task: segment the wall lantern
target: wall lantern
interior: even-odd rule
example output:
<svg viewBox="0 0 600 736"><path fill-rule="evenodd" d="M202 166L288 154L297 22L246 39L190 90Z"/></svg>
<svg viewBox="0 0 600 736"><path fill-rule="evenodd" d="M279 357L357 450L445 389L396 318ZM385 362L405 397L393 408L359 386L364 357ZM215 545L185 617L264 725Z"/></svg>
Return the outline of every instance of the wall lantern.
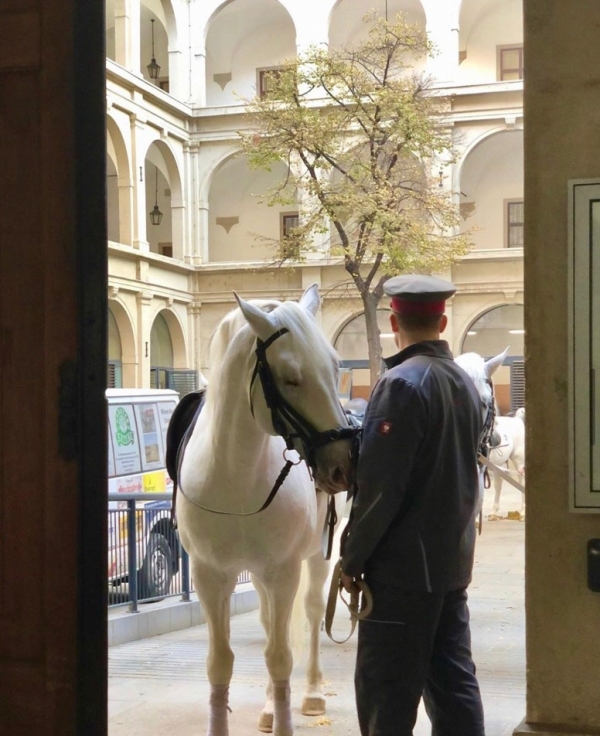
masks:
<svg viewBox="0 0 600 736"><path fill-rule="evenodd" d="M157 191L158 169L155 165L156 174L155 197L155 203L153 209L149 214L151 224L156 226L160 225L163 215L158 206L157 195Z"/></svg>
<svg viewBox="0 0 600 736"><path fill-rule="evenodd" d="M152 56L150 64L147 65L148 74L151 79L158 79L161 67L157 63L155 58L154 43L154 24L155 20L151 19L152 27Z"/></svg>

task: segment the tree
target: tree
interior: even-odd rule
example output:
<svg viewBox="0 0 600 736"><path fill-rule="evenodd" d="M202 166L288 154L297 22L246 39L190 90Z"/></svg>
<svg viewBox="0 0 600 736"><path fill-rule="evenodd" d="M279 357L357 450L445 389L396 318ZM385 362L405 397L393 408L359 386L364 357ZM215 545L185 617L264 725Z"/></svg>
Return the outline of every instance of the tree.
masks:
<svg viewBox="0 0 600 736"><path fill-rule="evenodd" d="M314 46L270 75L267 94L249 101L250 129L239 134L251 167L269 169L277 160L287 163L290 177L267 195L269 204L300 205L300 223L276 244L279 262L301 258L315 248L315 236L330 236L327 255L340 258L364 305L372 384L381 373L381 349L376 311L383 295L383 285L391 276L406 272L428 273L441 270L469 251L469 236L459 233L459 209L442 185L443 167L455 160L450 127L443 121L449 103L434 90L431 80L412 71L414 60L433 52L425 35L398 15L393 23L371 14L364 18L370 26L367 39L353 47L339 50Z"/></svg>

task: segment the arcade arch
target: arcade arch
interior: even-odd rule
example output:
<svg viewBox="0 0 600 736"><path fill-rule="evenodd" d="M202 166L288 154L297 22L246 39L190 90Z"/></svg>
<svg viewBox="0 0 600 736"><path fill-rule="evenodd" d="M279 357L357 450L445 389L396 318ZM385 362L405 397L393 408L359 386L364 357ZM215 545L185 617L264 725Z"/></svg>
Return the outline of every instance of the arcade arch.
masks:
<svg viewBox="0 0 600 736"><path fill-rule="evenodd" d="M169 47L176 42L176 32L173 11L170 3L166 0L148 0L140 5L140 47L139 68L144 79L158 86L165 91L169 92ZM151 79L147 68L152 58L156 58L156 62L160 67L158 79ZM154 26L154 57L152 53L152 26Z"/></svg>
<svg viewBox="0 0 600 736"><path fill-rule="evenodd" d="M369 10L374 9L382 16L386 16L386 4L388 21L392 22L398 13L402 13L405 19L412 24L416 24L424 33L426 29L426 15L420 0L386 0L374 0L366 4L361 0L337 0L330 14L329 33L329 46L333 48L350 47L359 43L367 37L370 24L364 23L364 16ZM424 71L427 62L426 58L414 59L414 71Z"/></svg>
<svg viewBox="0 0 600 736"><path fill-rule="evenodd" d="M459 170L459 185L462 220L461 229L465 231L473 229L471 236L476 249L500 249L506 247L523 247L524 177L523 142L523 130L517 129L512 131L504 130L488 135L477 143L466 153Z"/></svg>
<svg viewBox="0 0 600 736"><path fill-rule="evenodd" d="M135 335L132 318L119 299L108 299L108 367L109 387L112 376L114 381L114 387L135 387L137 383L136 371L137 363Z"/></svg>
<svg viewBox="0 0 600 736"><path fill-rule="evenodd" d="M261 80L268 85L268 72L296 55L296 31L293 20L288 11L278 0L234 0L222 4L212 16L206 28L206 97L208 106L239 104L241 98L250 98L259 93Z"/></svg>
<svg viewBox="0 0 600 736"><path fill-rule="evenodd" d="M473 320L463 337L461 352L475 352L487 358L497 355L508 348L507 356L502 366L494 375L494 391L501 413L505 414L524 405L524 308L522 304L505 304L489 308Z"/></svg>
<svg viewBox="0 0 600 736"><path fill-rule="evenodd" d="M147 238L151 252L183 260L184 226L183 197L181 176L177 162L172 151L164 141L157 140L152 143L147 151L145 159L146 226ZM162 216L158 224L154 224L151 215L156 204Z"/></svg>
<svg viewBox="0 0 600 736"><path fill-rule="evenodd" d="M458 71L457 81L462 84L487 83L500 80L499 67L499 47L523 47L523 39L522 0L463 0L460 10L459 23L459 59L461 60ZM517 75L507 75L513 78Z"/></svg>
<svg viewBox="0 0 600 736"><path fill-rule="evenodd" d="M111 116L107 115L106 119L107 129L107 190L108 222L108 239L123 244L132 245L132 228L133 188L130 171L129 160L126 144L118 124Z"/></svg>
<svg viewBox="0 0 600 736"><path fill-rule="evenodd" d="M349 318L338 332L333 341L333 345L339 356L343 367L351 370L352 379L351 398L361 398L368 399L371 392L366 323L364 311ZM390 310L381 308L376 311L383 356L391 356L397 352L389 320Z"/></svg>
<svg viewBox="0 0 600 736"><path fill-rule="evenodd" d="M113 159L109 152L107 152L106 159L106 170L107 184L106 188L107 204L107 233L109 241L120 242L120 225L119 202L118 179L118 171Z"/></svg>
<svg viewBox="0 0 600 736"><path fill-rule="evenodd" d="M226 159L214 172L211 179L208 200L209 221L208 230L208 260L212 262L235 261L255 261L269 258L276 259L278 255L277 246L281 238L284 218L298 212L297 208L287 205L268 206L264 200L268 192L285 181L288 169L283 163L274 164L270 171L257 171L249 168L246 157L240 154ZM260 233L260 239L256 239L255 233Z"/></svg>
<svg viewBox="0 0 600 736"><path fill-rule="evenodd" d="M162 309L155 315L150 334L150 386L157 388L167 388L169 382L168 373L176 369L187 369L187 356L185 338L182 327L175 313L169 309Z"/></svg>

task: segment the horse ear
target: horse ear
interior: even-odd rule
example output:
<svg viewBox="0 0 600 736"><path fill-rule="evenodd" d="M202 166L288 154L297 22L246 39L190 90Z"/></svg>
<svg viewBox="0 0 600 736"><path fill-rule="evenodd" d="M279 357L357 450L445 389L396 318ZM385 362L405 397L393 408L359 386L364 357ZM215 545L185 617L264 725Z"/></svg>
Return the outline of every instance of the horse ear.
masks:
<svg viewBox="0 0 600 736"><path fill-rule="evenodd" d="M250 326L254 332L260 339L265 340L269 338L272 334L275 326L269 315L253 304L244 300L235 292L233 292L239 307Z"/></svg>
<svg viewBox="0 0 600 736"><path fill-rule="evenodd" d="M503 352L490 359L485 362L485 373L487 378L491 378L495 372L502 364L508 352L509 348L508 346Z"/></svg>
<svg viewBox="0 0 600 736"><path fill-rule="evenodd" d="M316 315L320 306L320 297L318 291L318 284L314 283L306 289L306 290L299 301L299 305L314 316Z"/></svg>

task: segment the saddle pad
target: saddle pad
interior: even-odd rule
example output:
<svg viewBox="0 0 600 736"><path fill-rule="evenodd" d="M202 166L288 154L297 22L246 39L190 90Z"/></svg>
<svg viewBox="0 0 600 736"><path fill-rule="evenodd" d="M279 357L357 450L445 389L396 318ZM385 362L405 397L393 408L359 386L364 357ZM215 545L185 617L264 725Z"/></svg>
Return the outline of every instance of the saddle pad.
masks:
<svg viewBox="0 0 600 736"><path fill-rule="evenodd" d="M166 452L166 467L170 478L177 483L178 459L178 454L179 448L189 428L195 424L195 421L200 412L204 402L206 387L197 391L190 392L183 397L177 405L170 419L167 431L166 439L167 443Z"/></svg>

